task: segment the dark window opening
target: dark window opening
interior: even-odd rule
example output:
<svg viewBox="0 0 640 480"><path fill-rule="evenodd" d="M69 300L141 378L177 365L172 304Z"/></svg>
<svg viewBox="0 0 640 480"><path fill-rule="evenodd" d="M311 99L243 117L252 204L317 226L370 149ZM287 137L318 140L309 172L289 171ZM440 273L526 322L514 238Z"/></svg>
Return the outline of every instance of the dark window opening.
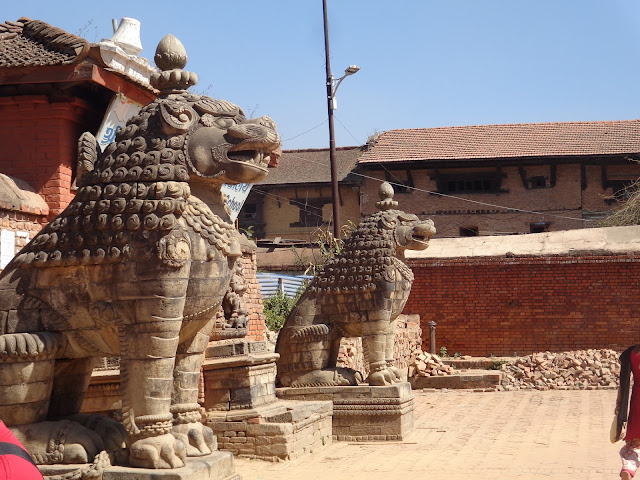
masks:
<svg viewBox="0 0 640 480"><path fill-rule="evenodd" d="M467 226L465 227L460 227L459 231L459 235L462 237L472 237L477 236L479 235L479 231L478 227L472 226Z"/></svg>
<svg viewBox="0 0 640 480"><path fill-rule="evenodd" d="M242 219L247 220L252 220L257 218L257 204L253 203L245 203L240 213Z"/></svg>
<svg viewBox="0 0 640 480"><path fill-rule="evenodd" d="M534 223L530 223L530 233L539 233L548 232L550 224L545 222L538 222Z"/></svg>
<svg viewBox="0 0 640 480"><path fill-rule="evenodd" d="M528 179L529 183L529 188L533 189L542 188L546 188L547 186L547 180L545 176L533 176Z"/></svg>
<svg viewBox="0 0 640 480"><path fill-rule="evenodd" d="M406 170L402 171L400 170L388 171L388 169L385 173L385 180L391 183L395 194L403 194L412 193L414 185L412 175L410 170Z"/></svg>
<svg viewBox="0 0 640 480"><path fill-rule="evenodd" d="M501 190L501 174L481 174L447 175L436 175L436 182L438 191L442 193L460 194L469 193L496 193L505 192L505 190Z"/></svg>
<svg viewBox="0 0 640 480"><path fill-rule="evenodd" d="M259 239L264 238L264 229L265 225L263 221L262 212L262 197L256 197L256 194L250 194L247 200L240 211L237 219L240 230L252 239Z"/></svg>
<svg viewBox="0 0 640 480"><path fill-rule="evenodd" d="M609 182L609 186L611 187L613 194L612 198L605 199L606 203L624 202L624 201L628 200L635 190L633 187L635 181L631 180L614 180Z"/></svg>
<svg viewBox="0 0 640 480"><path fill-rule="evenodd" d="M318 199L309 199L305 200L290 200L290 204L299 208L299 221L290 224L291 227L318 227L324 223L322 214L323 212L323 206L331 202L330 200Z"/></svg>

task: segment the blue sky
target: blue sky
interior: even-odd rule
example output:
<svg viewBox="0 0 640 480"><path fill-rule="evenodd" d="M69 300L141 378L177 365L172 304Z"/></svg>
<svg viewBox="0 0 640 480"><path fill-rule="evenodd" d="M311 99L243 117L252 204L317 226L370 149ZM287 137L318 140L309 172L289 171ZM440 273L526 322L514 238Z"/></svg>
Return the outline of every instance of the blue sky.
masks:
<svg viewBox="0 0 640 480"><path fill-rule="evenodd" d="M339 89L336 116L336 145L362 145L370 135L390 129L482 124L640 119L640 5L637 0L391 0L328 0L332 71L338 77L350 63L360 65L361 71L345 80ZM107 2L30 0L4 3L1 20L15 20L22 16L40 19L94 42L112 36L111 19L131 16L141 21L143 56L152 59L158 41L168 32L182 40L190 57L187 69L200 75L195 91L234 102L254 116L269 115L276 121L286 149L321 148L328 146L322 0L288 0L200 1L182 2L115 0Z"/></svg>

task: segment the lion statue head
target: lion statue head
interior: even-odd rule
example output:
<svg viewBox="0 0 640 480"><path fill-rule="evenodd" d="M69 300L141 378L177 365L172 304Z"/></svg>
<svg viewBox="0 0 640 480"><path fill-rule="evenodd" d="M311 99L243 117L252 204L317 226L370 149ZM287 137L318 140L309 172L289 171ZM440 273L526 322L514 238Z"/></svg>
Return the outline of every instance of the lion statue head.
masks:
<svg viewBox="0 0 640 480"><path fill-rule="evenodd" d="M345 242L341 254L328 261L309 286L312 291L341 291L345 292L372 291L385 277L386 271L398 267L398 258L404 258L404 250L422 250L428 247L429 239L436 233L432 220L421 220L415 215L394 209L387 209L369 215L362 220L358 227ZM411 272L407 267L402 270L413 279Z"/></svg>
<svg viewBox="0 0 640 480"><path fill-rule="evenodd" d="M209 207L219 216L224 217L224 207L220 190L222 184L253 183L265 177L271 154L281 145L274 121L267 117L247 119L241 108L227 101L190 93L186 89L197 82L195 74L182 70L186 60L175 54L162 56L161 43L156 54L156 62L162 71L153 75L151 81L160 91L160 96L128 121L124 129L120 130L111 144L101 153L93 135L85 132L80 139L78 152L77 193L71 204L29 244L15 260L16 264L38 266L95 264L120 261L131 254L132 242L156 236L156 241L175 227L179 219L184 216L188 224L227 255L231 252L232 225L225 218L216 220L206 217L211 215ZM198 189L198 197L216 193L215 202L208 201L207 211L189 211L198 208L188 202L193 189ZM212 203L220 203L217 211Z"/></svg>

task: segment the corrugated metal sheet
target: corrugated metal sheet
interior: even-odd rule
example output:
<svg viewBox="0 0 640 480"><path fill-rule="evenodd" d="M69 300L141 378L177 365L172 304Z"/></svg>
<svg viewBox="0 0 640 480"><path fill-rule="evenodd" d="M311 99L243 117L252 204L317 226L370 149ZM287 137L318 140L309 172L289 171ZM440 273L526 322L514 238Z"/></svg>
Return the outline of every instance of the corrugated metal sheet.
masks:
<svg viewBox="0 0 640 480"><path fill-rule="evenodd" d="M288 296L293 298L302 284L306 281L310 280L313 277L304 275L295 276L267 273L257 273L257 279L261 287L261 295L265 298L275 295L278 290L282 291Z"/></svg>

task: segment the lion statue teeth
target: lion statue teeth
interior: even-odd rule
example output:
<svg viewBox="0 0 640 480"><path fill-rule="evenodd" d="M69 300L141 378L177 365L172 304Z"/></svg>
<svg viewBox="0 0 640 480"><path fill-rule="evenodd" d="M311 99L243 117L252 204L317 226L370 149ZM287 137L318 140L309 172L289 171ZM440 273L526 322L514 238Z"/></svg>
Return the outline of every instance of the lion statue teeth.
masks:
<svg viewBox="0 0 640 480"><path fill-rule="evenodd" d="M278 336L276 351L280 356L277 365L277 385L283 387L354 385L362 381L361 375L353 370L336 367L341 338L346 337L362 337L365 361L369 366L368 383L373 386L387 385L405 380L400 371L393 366L393 350L394 334L391 324L401 312L408 298L414 275L404 261L404 250L424 250L435 231L432 220L420 221L417 216L394 209L398 203L392 200L393 190L386 181L380 188L381 201L376 204L381 211L365 217L353 234L345 242L342 252L327 262L317 276L313 279L292 310Z"/></svg>
<svg viewBox="0 0 640 480"><path fill-rule="evenodd" d="M215 446L215 436L199 420L198 385L202 360L216 313L228 293L237 257L241 255L239 236L230 219L220 188L223 183L255 182L266 176L270 154L280 147L280 138L270 117L248 120L241 109L232 103L186 92L196 77L172 62L187 57L163 52L163 70L152 78L161 95L135 115L101 154L91 133L84 134L79 141L77 195L67 208L44 228L2 272L0 285L0 415L41 463L90 462L95 454L110 445L129 446L128 464L148 468L181 468L187 456L207 455ZM123 425L78 416L95 358L120 356ZM163 44L174 48L178 41L174 37ZM226 312L235 318L243 312Z"/></svg>

